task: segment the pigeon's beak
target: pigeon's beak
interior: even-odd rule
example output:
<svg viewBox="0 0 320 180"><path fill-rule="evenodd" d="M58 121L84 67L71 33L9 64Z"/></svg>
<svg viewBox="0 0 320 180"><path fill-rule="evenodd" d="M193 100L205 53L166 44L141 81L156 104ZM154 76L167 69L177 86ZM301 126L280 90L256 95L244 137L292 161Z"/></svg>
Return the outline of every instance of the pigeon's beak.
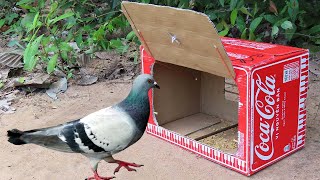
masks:
<svg viewBox="0 0 320 180"><path fill-rule="evenodd" d="M154 82L154 87L160 89L160 86L156 83L158 82Z"/></svg>

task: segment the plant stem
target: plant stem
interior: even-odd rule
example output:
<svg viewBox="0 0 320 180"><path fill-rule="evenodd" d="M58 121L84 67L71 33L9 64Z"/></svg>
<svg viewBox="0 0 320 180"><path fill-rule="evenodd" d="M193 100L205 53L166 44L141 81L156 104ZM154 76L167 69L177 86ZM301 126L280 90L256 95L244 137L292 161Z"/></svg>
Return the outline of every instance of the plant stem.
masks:
<svg viewBox="0 0 320 180"><path fill-rule="evenodd" d="M55 36L53 36L54 39L54 43L57 47L60 58L63 59L62 56L62 54L57 42L57 40Z"/></svg>

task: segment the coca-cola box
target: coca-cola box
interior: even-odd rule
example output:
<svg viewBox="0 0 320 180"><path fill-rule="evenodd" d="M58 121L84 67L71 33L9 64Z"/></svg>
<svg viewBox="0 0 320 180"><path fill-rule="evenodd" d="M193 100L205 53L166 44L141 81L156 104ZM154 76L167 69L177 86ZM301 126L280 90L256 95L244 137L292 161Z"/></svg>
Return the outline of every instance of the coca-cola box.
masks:
<svg viewBox="0 0 320 180"><path fill-rule="evenodd" d="M151 112L146 132L233 170L249 176L303 148L305 143L306 129L306 104L308 80L309 51L305 49L267 43L262 43L219 36L214 26L208 17L204 14L190 10L124 1L122 5L122 10L142 44L140 48L142 73L152 74L160 86L161 90L150 90L149 95Z"/></svg>

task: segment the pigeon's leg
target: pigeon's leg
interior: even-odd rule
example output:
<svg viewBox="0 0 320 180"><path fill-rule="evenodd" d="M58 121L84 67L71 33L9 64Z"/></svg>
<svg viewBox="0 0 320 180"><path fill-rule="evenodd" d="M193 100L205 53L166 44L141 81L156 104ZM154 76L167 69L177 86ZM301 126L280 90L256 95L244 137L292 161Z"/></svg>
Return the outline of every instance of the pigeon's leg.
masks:
<svg viewBox="0 0 320 180"><path fill-rule="evenodd" d="M133 163L126 162L124 161L114 159L112 156L110 157L103 159L109 163L115 163L119 164L117 168L114 170L114 174L118 172L119 172L119 171L121 168L122 167L126 168L128 171L135 171L137 170L130 167L128 166L136 167L140 167L144 165L140 165Z"/></svg>
<svg viewBox="0 0 320 180"><path fill-rule="evenodd" d="M99 161L101 160L99 159L89 158L92 170L94 174L94 176L92 177L86 178L86 180L110 180L116 177L112 176L114 177L102 177L98 174L97 170Z"/></svg>

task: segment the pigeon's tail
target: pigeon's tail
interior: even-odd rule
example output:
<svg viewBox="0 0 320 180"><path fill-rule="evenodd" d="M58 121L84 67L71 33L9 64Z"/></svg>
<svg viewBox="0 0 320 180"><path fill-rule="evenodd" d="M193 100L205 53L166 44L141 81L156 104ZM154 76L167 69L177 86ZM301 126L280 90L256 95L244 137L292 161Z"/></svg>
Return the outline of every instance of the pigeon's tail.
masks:
<svg viewBox="0 0 320 180"><path fill-rule="evenodd" d="M18 145L26 144L26 142L20 138L24 133L24 132L17 129L13 129L8 131L7 132L7 136L9 137L8 141L13 144Z"/></svg>

